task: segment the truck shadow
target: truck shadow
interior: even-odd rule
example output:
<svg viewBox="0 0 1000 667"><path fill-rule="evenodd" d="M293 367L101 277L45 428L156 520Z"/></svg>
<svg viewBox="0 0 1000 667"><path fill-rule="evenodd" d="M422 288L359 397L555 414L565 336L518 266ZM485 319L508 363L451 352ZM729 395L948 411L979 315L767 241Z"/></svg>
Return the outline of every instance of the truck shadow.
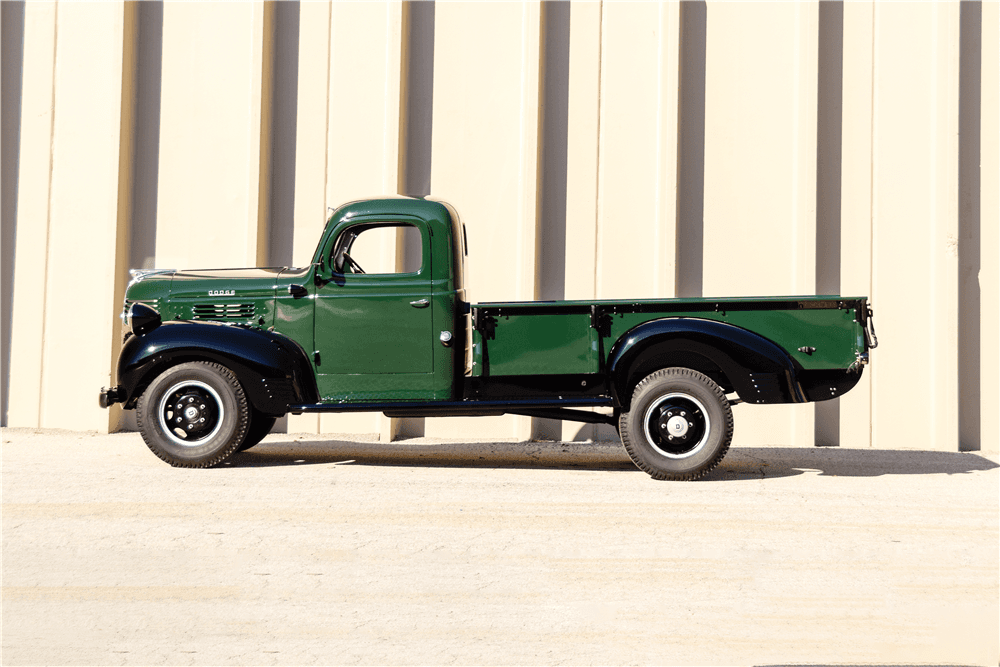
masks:
<svg viewBox="0 0 1000 667"><path fill-rule="evenodd" d="M970 452L937 452L913 450L879 450L830 447L794 448L782 447L733 447L718 468L712 472L711 478L720 480L751 477L774 478L810 474L835 477L875 477L889 475L901 475L964 474L995 469L1000 465L983 456Z"/></svg>
<svg viewBox="0 0 1000 667"><path fill-rule="evenodd" d="M232 467L257 467L328 464L353 465L486 468L622 470L637 470L620 444L599 442L508 442L478 443L456 442L434 443L402 441L392 443L336 440L282 441L272 437L248 451L233 455L226 463Z"/></svg>
<svg viewBox="0 0 1000 667"><path fill-rule="evenodd" d="M433 443L400 441L392 443L334 440L284 440L278 434L250 450L234 455L223 467L259 467L334 464L345 465L525 469L551 469L640 472L633 464L620 444L607 442L555 442ZM965 474L996 469L1000 466L989 458L973 453L833 448L747 447L733 446L719 466L702 481L722 481L786 477L807 474L836 477L874 477L889 475Z"/></svg>

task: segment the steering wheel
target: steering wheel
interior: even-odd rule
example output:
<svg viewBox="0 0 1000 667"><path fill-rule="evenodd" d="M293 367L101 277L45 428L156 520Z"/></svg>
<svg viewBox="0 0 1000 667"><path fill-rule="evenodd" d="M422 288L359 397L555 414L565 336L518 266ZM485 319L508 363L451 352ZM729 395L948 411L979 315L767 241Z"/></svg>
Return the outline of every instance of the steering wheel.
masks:
<svg viewBox="0 0 1000 667"><path fill-rule="evenodd" d="M351 268L353 273L362 274L366 273L362 267L351 257L349 253L345 252L343 254L344 261L345 260Z"/></svg>

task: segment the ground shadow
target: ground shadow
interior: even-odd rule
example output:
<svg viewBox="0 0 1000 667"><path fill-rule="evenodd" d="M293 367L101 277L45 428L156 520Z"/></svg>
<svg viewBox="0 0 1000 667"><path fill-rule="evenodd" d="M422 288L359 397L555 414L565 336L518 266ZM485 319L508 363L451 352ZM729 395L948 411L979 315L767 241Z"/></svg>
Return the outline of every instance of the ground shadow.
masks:
<svg viewBox="0 0 1000 667"><path fill-rule="evenodd" d="M401 442L391 443L332 440L282 440L280 434L250 450L235 455L225 465L232 467L259 467L326 464L392 466L488 468L513 469L581 469L603 471L637 471L619 443L553 442L446 443ZM705 481L787 477L809 473L835 477L873 477L889 475L965 474L999 468L997 463L973 453L825 448L737 447L731 449L721 464L706 477Z"/></svg>
<svg viewBox="0 0 1000 667"><path fill-rule="evenodd" d="M530 442L468 443L416 443L404 440L392 443L334 440L282 441L274 437L248 451L235 454L226 464L233 467L258 467L325 464L395 466L487 468L515 469L520 468L547 469L636 470L619 443Z"/></svg>
<svg viewBox="0 0 1000 667"><path fill-rule="evenodd" d="M788 664L762 665L756 667L928 667L929 664L935 667L969 667L961 663L875 663L850 663L846 664L834 663L792 663Z"/></svg>
<svg viewBox="0 0 1000 667"><path fill-rule="evenodd" d="M831 477L875 477L889 475L901 475L964 474L995 469L1000 465L982 456L963 452L935 452L911 450L880 450L819 447L793 448L775 447L732 448L715 473L714 478L723 479L737 475L756 475L763 478L773 478L799 475L809 472Z"/></svg>

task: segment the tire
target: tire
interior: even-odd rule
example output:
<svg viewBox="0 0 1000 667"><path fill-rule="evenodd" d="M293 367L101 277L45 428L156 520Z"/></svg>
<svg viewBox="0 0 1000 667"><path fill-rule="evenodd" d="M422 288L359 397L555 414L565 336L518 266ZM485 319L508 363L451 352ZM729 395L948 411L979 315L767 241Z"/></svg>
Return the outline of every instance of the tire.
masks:
<svg viewBox="0 0 1000 667"><path fill-rule="evenodd" d="M623 445L636 466L658 480L694 480L702 477L719 464L729 448L733 432L733 416L728 400L719 386L705 375L687 368L666 368L650 374L635 387L629 412L622 412L619 418L619 430Z"/></svg>
<svg viewBox="0 0 1000 667"><path fill-rule="evenodd" d="M276 421L276 417L269 416L251 407L251 415L250 424L243 442L236 451L241 452L249 449L258 444L272 429Z"/></svg>
<svg viewBox="0 0 1000 667"><path fill-rule="evenodd" d="M228 458L245 440L250 423L251 407L237 378L230 370L219 364L208 362L188 362L171 367L156 377L137 401L137 422L143 438L150 450L160 458L175 467L202 468L214 466Z"/></svg>

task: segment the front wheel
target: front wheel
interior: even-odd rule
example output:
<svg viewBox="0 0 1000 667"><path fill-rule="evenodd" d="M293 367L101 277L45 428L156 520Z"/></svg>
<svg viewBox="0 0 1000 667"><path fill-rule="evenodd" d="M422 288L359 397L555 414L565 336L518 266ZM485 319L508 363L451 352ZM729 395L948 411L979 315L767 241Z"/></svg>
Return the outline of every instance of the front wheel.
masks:
<svg viewBox="0 0 1000 667"><path fill-rule="evenodd" d="M207 362L188 362L171 367L156 377L139 398L137 405L137 422L144 441L153 453L173 466L201 468L216 465L231 455L244 440L249 427L251 407L237 378L230 370L219 364Z"/></svg>
<svg viewBox="0 0 1000 667"><path fill-rule="evenodd" d="M636 465L655 479L692 480L704 476L720 462L728 450L733 435L733 418L730 406L722 389L707 376L687 368L666 368L650 374L635 387L630 410L619 415L619 430L624 447Z"/></svg>
<svg viewBox="0 0 1000 667"><path fill-rule="evenodd" d="M276 417L267 415L254 408L251 411L251 417L249 426L244 440L241 445L237 448L237 452L245 451L260 443L263 438L270 432L276 422Z"/></svg>

